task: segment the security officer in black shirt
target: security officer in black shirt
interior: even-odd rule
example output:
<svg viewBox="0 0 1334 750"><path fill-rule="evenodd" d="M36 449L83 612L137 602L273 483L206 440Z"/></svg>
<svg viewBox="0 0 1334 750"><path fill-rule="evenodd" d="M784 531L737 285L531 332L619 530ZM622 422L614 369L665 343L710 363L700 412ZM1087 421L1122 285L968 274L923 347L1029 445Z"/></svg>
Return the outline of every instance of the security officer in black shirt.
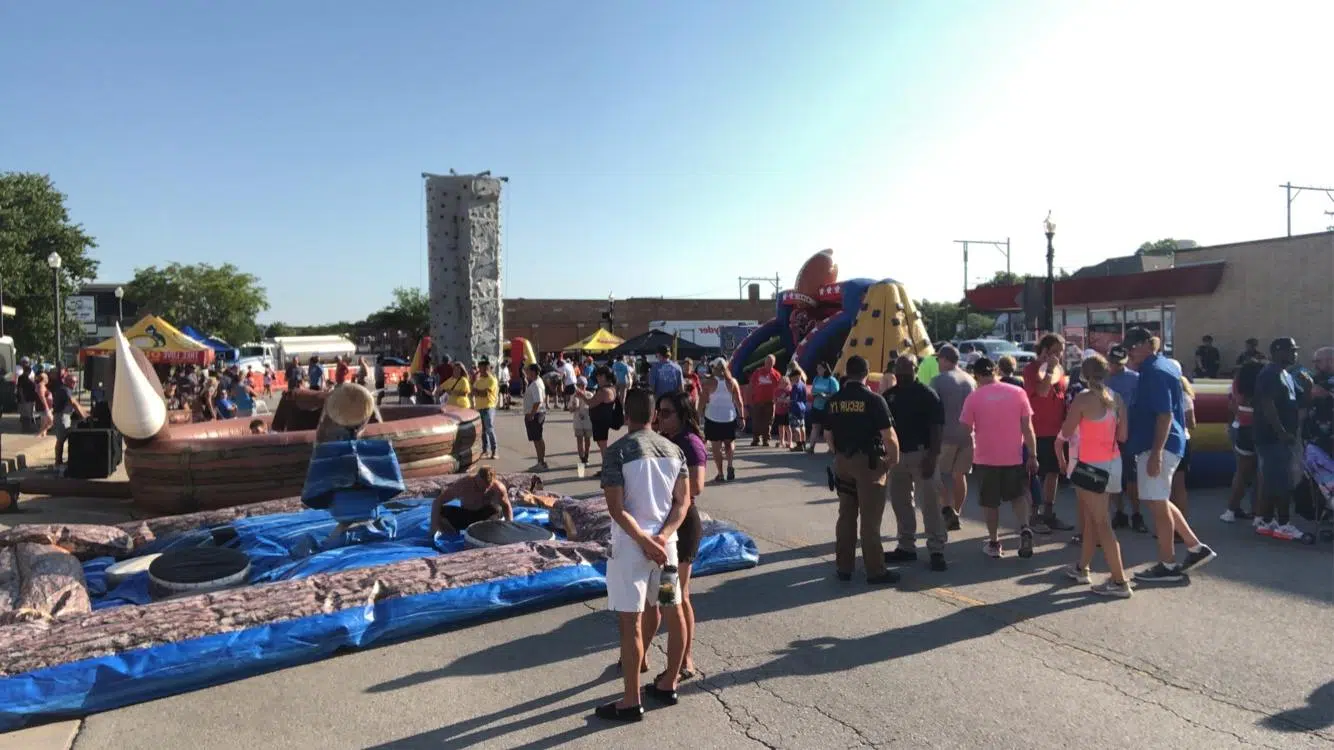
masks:
<svg viewBox="0 0 1334 750"><path fill-rule="evenodd" d="M941 446L945 414L942 400L934 390L917 379L917 357L911 353L900 356L895 363L896 385L884 394L890 409L900 446L900 460L890 471L888 482L890 502L897 520L898 547L885 555L887 564L917 561L916 541L917 525L915 504L920 508L927 533L927 546L932 571L947 570L944 549L947 539L946 521L941 511L940 497L941 479L936 469Z"/></svg>
<svg viewBox="0 0 1334 750"><path fill-rule="evenodd" d="M868 362L860 356L853 356L846 362L846 384L827 401L826 433L834 458L833 475L839 502L836 530L836 570L840 580L850 580L855 563L859 515L863 560L869 584L897 583L900 575L887 569L881 539L881 524L886 502L885 491L889 469L898 461L899 448L889 408L884 398L868 389L865 382L868 375Z"/></svg>

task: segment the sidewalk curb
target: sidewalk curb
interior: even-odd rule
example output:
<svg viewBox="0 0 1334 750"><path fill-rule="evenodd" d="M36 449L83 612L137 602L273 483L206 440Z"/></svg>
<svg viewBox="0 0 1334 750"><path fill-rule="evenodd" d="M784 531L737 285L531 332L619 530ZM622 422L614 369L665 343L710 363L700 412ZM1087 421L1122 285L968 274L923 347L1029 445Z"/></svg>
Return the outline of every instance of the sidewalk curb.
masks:
<svg viewBox="0 0 1334 750"><path fill-rule="evenodd" d="M81 720L68 720L22 729L0 734L0 750L70 750L81 728Z"/></svg>

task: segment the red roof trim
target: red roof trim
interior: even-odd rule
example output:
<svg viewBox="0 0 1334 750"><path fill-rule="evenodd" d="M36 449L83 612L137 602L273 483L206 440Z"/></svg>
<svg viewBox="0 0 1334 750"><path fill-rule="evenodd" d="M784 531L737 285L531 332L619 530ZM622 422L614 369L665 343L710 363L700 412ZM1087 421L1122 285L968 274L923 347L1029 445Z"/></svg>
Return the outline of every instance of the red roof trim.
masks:
<svg viewBox="0 0 1334 750"><path fill-rule="evenodd" d="M1055 302L1058 307L1153 299L1170 299L1178 297L1212 294L1221 281L1225 263L1215 262L1125 275L1077 278L1058 280L1055 285ZM968 302L977 309L987 311L1017 310L1021 308L1023 284L999 287L985 287L968 290L966 294Z"/></svg>

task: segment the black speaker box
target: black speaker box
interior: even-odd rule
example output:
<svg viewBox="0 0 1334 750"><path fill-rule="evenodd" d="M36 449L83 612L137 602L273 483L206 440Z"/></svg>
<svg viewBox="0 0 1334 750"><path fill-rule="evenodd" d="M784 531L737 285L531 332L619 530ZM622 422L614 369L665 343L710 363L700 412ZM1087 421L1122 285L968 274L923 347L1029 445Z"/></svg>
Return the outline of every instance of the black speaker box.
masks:
<svg viewBox="0 0 1334 750"><path fill-rule="evenodd" d="M119 467L123 456L123 445L120 433L113 429L83 428L74 428L69 431L67 437L68 462L66 476L70 478L89 479L99 479L108 477Z"/></svg>

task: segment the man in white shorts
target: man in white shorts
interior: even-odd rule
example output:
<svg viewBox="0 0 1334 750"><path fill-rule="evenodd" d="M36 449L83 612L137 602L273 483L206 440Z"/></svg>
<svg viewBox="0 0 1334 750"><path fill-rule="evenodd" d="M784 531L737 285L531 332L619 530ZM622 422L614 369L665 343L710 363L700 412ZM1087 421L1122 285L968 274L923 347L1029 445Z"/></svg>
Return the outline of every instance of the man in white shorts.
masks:
<svg viewBox="0 0 1334 750"><path fill-rule="evenodd" d="M644 689L645 694L668 706L678 703L677 686L684 658L685 628L679 585L663 585L674 579L677 563L677 531L691 502L684 453L670 440L647 428L653 417L653 394L641 389L628 392L624 409L627 434L608 447L603 464L602 485L613 524L606 577L608 608L618 614L624 683L623 699L597 707L598 718L625 722L642 720L639 668L643 660L640 621L649 596L654 599L668 628L667 669Z"/></svg>
<svg viewBox="0 0 1334 750"><path fill-rule="evenodd" d="M1153 568L1135 574L1136 581L1153 582L1173 582L1182 580L1189 570L1208 564L1217 554L1197 538L1180 510L1170 500L1173 477L1186 447L1184 404L1180 367L1159 354L1161 341L1144 328L1135 327L1126 331L1123 346L1139 374L1134 399L1130 406L1129 432L1126 447L1135 457L1139 496L1142 506L1151 512L1157 537L1158 562ZM1174 531L1187 545L1186 559L1178 564L1174 547Z"/></svg>

